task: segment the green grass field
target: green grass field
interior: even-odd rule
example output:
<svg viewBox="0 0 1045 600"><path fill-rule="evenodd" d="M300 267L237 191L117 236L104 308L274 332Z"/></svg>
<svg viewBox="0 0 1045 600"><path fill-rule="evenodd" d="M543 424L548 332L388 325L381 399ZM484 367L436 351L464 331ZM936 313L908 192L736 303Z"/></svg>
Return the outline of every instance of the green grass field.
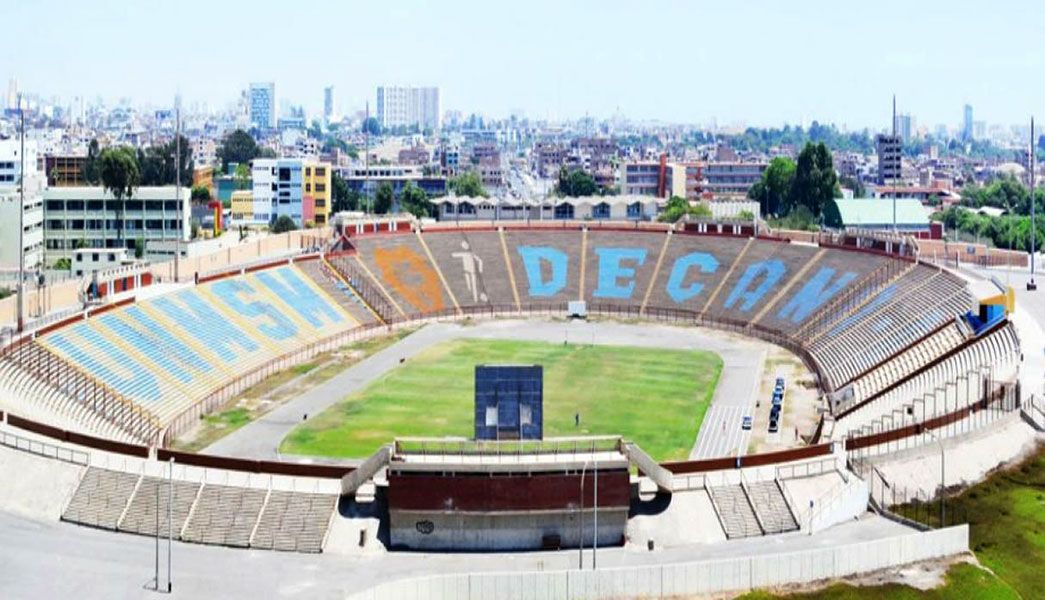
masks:
<svg viewBox="0 0 1045 600"><path fill-rule="evenodd" d="M473 428L474 365L486 363L540 364L544 366L544 436L619 434L634 441L658 460L687 458L714 391L723 364L715 353L608 346L565 345L534 342L459 339L433 346L359 392L344 399L293 430L281 444L281 453L339 457L364 457L397 436L472 436ZM581 427L574 426L574 413L581 414Z"/></svg>

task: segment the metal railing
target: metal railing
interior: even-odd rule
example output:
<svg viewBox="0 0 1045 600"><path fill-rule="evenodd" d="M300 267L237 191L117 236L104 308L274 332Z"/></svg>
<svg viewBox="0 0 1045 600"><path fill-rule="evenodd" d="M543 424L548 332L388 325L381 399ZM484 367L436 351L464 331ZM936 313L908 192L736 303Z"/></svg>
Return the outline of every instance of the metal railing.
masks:
<svg viewBox="0 0 1045 600"><path fill-rule="evenodd" d="M5 431L0 431L0 444L14 449L47 458L55 459L83 466L88 466L90 462L90 455L86 452L49 443L21 436Z"/></svg>

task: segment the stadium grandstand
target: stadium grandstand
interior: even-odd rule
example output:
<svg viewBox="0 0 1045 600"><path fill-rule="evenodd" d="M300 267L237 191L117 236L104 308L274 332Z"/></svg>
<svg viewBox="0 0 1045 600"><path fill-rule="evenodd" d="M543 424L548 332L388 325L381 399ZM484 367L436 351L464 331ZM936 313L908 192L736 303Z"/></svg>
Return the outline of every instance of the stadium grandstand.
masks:
<svg viewBox="0 0 1045 600"><path fill-rule="evenodd" d="M867 475L869 459L926 447L1010 421L1035 400L1021 384L1023 354L1011 296L987 297L954 271L920 259L917 241L900 235L855 232L792 236L747 223L705 221L674 224L574 221L447 224L396 220L364 220L318 238L292 233L253 255L184 264L178 276L160 266L129 289L110 287L100 298L73 302L4 336L0 357L1 444L70 468L72 482L58 500L61 520L98 529L211 545L306 553L323 552L332 536L342 540L365 500L379 498L409 541L403 547L425 550L584 549L585 535L539 535L521 514L555 511L567 523L575 511L606 515L593 540L611 545L647 544L637 533L655 503L673 495L691 498L695 540L728 544L752 537L816 533L872 510L887 516L891 506L875 498ZM577 440L568 452L559 447L439 446L439 452L393 438L372 455L351 462L274 460L178 451L173 442L230 399L270 376L352 342L435 321L564 318L578 301L590 318L701 327L791 353L812 374L819 408L817 420L790 448L659 463L620 432L585 449ZM940 526L907 551L876 563L856 561L815 573L839 576L966 551L968 532ZM807 581L813 576L783 571L764 580L765 585ZM471 472L501 475L497 490L466 477ZM485 527L515 529L466 535L476 513ZM358 529L358 547L372 547L380 532ZM681 592L735 590L727 581L718 589L680 587ZM425 494L438 487L455 501Z"/></svg>

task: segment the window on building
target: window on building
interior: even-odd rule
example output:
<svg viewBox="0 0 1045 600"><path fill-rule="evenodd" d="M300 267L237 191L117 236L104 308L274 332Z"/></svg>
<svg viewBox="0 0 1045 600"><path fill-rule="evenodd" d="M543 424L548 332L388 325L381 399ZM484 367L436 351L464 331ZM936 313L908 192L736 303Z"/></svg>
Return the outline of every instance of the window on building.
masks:
<svg viewBox="0 0 1045 600"><path fill-rule="evenodd" d="M326 175L326 171L325 167L317 167L315 171L316 176L319 177L325 177Z"/></svg>
<svg viewBox="0 0 1045 600"><path fill-rule="evenodd" d="M96 211L100 211L104 209L104 200L88 200L86 204L87 210Z"/></svg>
<svg viewBox="0 0 1045 600"><path fill-rule="evenodd" d="M325 184L321 183L317 183L315 186L315 191L321 193L321 192L325 192L326 190Z"/></svg>
<svg viewBox="0 0 1045 600"><path fill-rule="evenodd" d="M598 219L610 219L610 208L609 204L605 202L597 203L593 208L593 218Z"/></svg>
<svg viewBox="0 0 1045 600"><path fill-rule="evenodd" d="M574 219L574 205L567 203L562 203L555 206L554 211L554 219Z"/></svg>
<svg viewBox="0 0 1045 600"><path fill-rule="evenodd" d="M635 202L627 205L627 217L632 219L636 219L641 218L642 214L642 207L640 202Z"/></svg>

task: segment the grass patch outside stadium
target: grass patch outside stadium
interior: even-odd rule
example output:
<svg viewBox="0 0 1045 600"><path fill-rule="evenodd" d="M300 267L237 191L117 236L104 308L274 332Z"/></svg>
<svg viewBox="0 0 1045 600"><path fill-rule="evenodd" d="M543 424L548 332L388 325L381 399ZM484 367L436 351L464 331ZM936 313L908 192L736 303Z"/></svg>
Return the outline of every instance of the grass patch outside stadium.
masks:
<svg viewBox="0 0 1045 600"><path fill-rule="evenodd" d="M365 457L395 437L473 436L474 366L478 364L541 364L544 368L544 436L619 434L636 442L657 460L685 459L689 454L722 370L722 361L715 353L615 346L467 339L459 339L432 346L360 391L344 399L294 429L281 443L280 453L335 457ZM575 428L574 415L580 413L580 426Z"/></svg>

